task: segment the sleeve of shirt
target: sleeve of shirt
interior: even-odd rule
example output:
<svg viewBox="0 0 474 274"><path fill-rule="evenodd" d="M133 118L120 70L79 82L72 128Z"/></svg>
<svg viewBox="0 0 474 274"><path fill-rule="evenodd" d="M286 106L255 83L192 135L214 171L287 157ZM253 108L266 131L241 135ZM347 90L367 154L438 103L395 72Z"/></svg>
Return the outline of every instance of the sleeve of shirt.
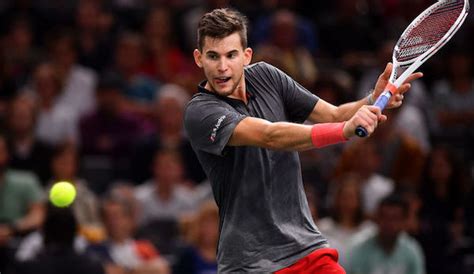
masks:
<svg viewBox="0 0 474 274"><path fill-rule="evenodd" d="M246 117L236 111L229 105L223 102L208 100L199 100L195 101L191 101L186 108L184 122L185 129L193 147L198 150L217 155L222 155L224 150L238 123Z"/></svg>
<svg viewBox="0 0 474 274"><path fill-rule="evenodd" d="M281 93L286 112L287 112L290 122L303 123L308 117L313 110L319 98L313 94L285 73L277 68L273 66L266 64L265 67L269 72L277 88Z"/></svg>

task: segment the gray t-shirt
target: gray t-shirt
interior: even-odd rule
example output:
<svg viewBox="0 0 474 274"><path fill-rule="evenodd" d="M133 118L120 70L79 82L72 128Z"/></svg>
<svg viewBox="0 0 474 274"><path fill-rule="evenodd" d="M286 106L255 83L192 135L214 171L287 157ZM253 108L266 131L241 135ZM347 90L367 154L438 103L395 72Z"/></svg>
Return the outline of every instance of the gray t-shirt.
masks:
<svg viewBox="0 0 474 274"><path fill-rule="evenodd" d="M244 71L248 98L247 106L243 101L217 95L204 89L204 82L199 85L199 91L187 105L185 115L185 128L200 161L212 185L214 197L219 207L220 217L220 233L217 256L219 272L269 272L278 270L288 266L315 250L327 246L327 241L318 230L312 219L303 188L298 152L278 151L263 148L246 146L234 147L227 145L235 127L244 117L258 117L272 122L285 121L297 123L304 122L318 101L318 97L312 94L284 73L273 66L261 62L246 67Z"/></svg>

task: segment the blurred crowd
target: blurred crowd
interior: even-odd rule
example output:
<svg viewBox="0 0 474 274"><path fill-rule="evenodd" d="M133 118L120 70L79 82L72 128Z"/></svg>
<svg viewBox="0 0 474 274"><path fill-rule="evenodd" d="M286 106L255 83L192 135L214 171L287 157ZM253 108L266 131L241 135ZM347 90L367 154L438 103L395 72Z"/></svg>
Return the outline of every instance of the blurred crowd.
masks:
<svg viewBox="0 0 474 274"><path fill-rule="evenodd" d="M323 1L273 0L250 1L206 0L1 0L0 5L0 273L204 273L216 273L216 253L219 219L211 188L183 130L182 120L184 107L204 77L191 58L195 47L197 22L205 12L218 7L235 7L250 19L249 43L254 50L254 62L265 61L281 69L324 100L337 104L366 97L391 56L394 43L409 22L433 0L345 0ZM353 140L345 144L300 153L308 201L317 224L332 246L339 250L341 263L349 274L392 273L471 274L474 269L474 70L474 19L469 15L465 24L448 45L422 67L425 77L414 83L401 108L387 111L388 119L370 138ZM50 206L47 201L48 188L56 181L70 181L77 187L78 196L72 207L61 209Z"/></svg>

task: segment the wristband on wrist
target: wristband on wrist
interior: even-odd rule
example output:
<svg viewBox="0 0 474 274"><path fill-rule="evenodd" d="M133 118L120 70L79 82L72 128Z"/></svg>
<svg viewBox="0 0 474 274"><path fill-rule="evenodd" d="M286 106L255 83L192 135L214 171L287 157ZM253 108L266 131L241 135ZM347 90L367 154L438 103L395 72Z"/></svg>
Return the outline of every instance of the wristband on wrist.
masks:
<svg viewBox="0 0 474 274"><path fill-rule="evenodd" d="M344 135L343 130L345 122L340 122L338 123L327 123L315 124L312 128L311 133L311 137L313 145L317 148L324 147L333 144L344 142L348 140Z"/></svg>

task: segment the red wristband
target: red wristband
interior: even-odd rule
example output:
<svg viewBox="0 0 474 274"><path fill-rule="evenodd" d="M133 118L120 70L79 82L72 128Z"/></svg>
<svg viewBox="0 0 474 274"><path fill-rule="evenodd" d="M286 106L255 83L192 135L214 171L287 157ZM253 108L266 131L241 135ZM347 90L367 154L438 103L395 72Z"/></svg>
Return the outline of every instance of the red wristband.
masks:
<svg viewBox="0 0 474 274"><path fill-rule="evenodd" d="M348 140L343 133L343 129L346 122L341 122L339 123L328 123L316 124L312 127L311 134L312 142L315 147L318 148L324 147L333 144L344 142Z"/></svg>

